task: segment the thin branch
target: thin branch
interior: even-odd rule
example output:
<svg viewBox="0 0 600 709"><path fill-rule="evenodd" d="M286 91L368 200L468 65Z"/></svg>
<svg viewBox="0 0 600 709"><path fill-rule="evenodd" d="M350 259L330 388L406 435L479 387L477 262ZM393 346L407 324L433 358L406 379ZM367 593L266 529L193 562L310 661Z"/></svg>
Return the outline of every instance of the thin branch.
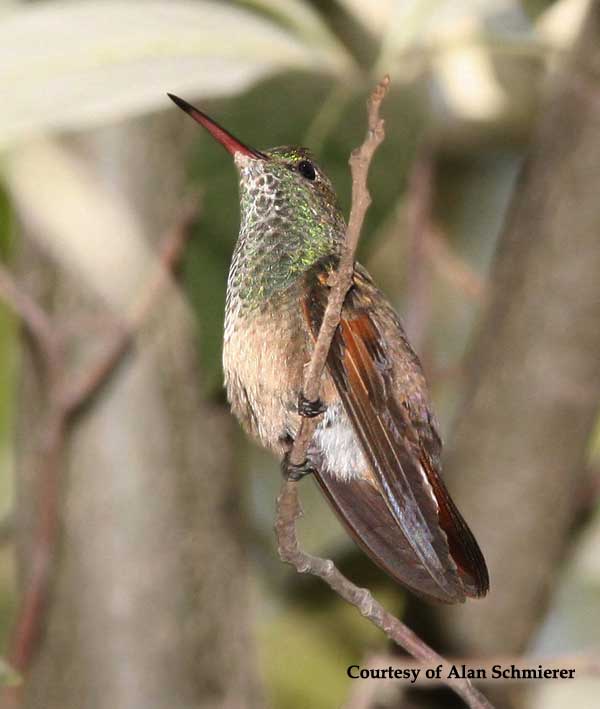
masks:
<svg viewBox="0 0 600 709"><path fill-rule="evenodd" d="M387 74L373 92L368 103L368 132L363 144L352 152L349 163L352 177L352 205L346 235L345 245L340 259L335 280L331 285L328 301L319 333L308 368L305 374L303 393L306 399L313 401L319 398L321 379L332 340L340 320L343 303L352 281L354 269L355 254L366 212L371 203L371 199L367 185L367 177L372 157L384 138L384 122L379 116L379 109L389 87L390 80ZM318 423L318 417L310 419L303 418L289 460L294 464L301 464L305 460L308 447Z"/></svg>
<svg viewBox="0 0 600 709"><path fill-rule="evenodd" d="M352 175L352 206L346 236L345 246L340 259L337 276L332 283L327 306L321 327L304 380L304 397L310 400L319 399L321 380L332 339L340 321L342 307L352 279L356 249L365 214L371 202L367 186L367 176L373 154L384 138L383 120L379 116L379 110L390 83L387 75L377 86L368 102L368 132L362 146L351 154L350 163ZM310 573L321 578L342 598L356 607L362 615L380 628L395 642L420 661L440 664L449 669L449 665L406 626L382 607L367 590L357 587L339 572L331 561L312 556L301 550L297 538L296 521L302 514L295 482L286 481L277 500L277 517L275 525L280 559L294 566L299 573ZM299 464L305 460L308 446L318 423L318 419L303 419L290 456L291 462ZM492 705L466 680L447 680L447 684L473 709L491 709Z"/></svg>
<svg viewBox="0 0 600 709"><path fill-rule="evenodd" d="M372 595L368 589L359 588L337 570L332 561L313 556L302 551L297 538L296 521L303 515L298 498L297 484L293 482L286 482L277 501L277 518L275 526L277 534L279 555L282 560L294 566L299 573L309 573L320 578L343 599L357 608L361 614L382 630L391 640L404 649L422 664L442 666L442 682L459 695L470 708L477 709L493 709L492 705L471 683L468 679L447 679L448 674L452 666L425 643L407 626L386 610Z"/></svg>
<svg viewBox="0 0 600 709"><path fill-rule="evenodd" d="M39 638L48 600L52 567L59 527L58 511L60 471L66 440L66 420L60 411L52 406L45 417L43 447L39 454L39 468L36 481L39 510L37 525L32 542L26 588L21 599L18 612L9 643L9 662L21 675L28 668ZM9 693L19 688L9 688Z"/></svg>
<svg viewBox="0 0 600 709"><path fill-rule="evenodd" d="M41 355L46 368L46 374L53 378L59 367L60 349L58 338L51 322L45 313L28 293L16 281L4 265L0 263L0 298L14 313L25 327L33 343Z"/></svg>

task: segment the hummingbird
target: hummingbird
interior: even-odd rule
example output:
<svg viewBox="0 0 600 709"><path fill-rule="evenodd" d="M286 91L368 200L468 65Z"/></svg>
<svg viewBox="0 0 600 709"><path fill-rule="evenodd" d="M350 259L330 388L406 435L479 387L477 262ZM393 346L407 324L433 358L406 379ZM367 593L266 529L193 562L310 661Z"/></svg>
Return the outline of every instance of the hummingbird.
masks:
<svg viewBox="0 0 600 709"><path fill-rule="evenodd" d="M440 472L441 441L420 362L408 341L397 314L364 267L355 262L353 277L327 359L318 402L307 401L302 392L304 373L323 318L331 282L345 240L346 224L332 183L305 147L286 146L260 151L245 145L204 113L175 95L168 94L175 104L202 126L231 154L239 175L241 214L239 234L231 262L227 286L223 351L224 380L230 407L246 432L281 458L284 475L294 480L311 473L350 535L369 557L396 581L426 599L448 603L464 602L467 597L483 597L489 589L488 570L479 546L449 494ZM302 465L293 465L288 458L303 416L321 416Z"/></svg>

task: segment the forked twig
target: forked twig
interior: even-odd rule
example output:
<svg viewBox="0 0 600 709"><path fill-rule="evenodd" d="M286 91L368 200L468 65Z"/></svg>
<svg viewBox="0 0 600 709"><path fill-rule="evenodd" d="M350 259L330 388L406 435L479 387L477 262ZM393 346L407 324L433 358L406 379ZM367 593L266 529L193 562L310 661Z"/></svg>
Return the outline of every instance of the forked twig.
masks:
<svg viewBox="0 0 600 709"><path fill-rule="evenodd" d="M368 102L368 130L363 144L352 153L349 161L352 175L352 204L345 242L336 277L331 285L328 302L319 333L304 380L303 395L310 402L318 399L326 360L335 331L339 324L344 300L350 286L354 269L355 254L365 214L371 202L367 184L368 171L373 154L384 138L384 124L379 115L380 106L387 92L390 80L387 75L376 87ZM285 481L277 501L277 517L275 525L280 558L295 567L299 573L308 573L320 577L342 598L356 607L361 614L384 631L390 639L422 662L441 664L447 672L451 667L404 624L381 606L367 589L359 588L340 573L331 561L312 556L302 551L297 538L296 522L302 514L295 482ZM491 709L493 705L466 679L448 679L444 682L474 709ZM290 461L295 464L302 464L306 457L308 446L318 423L318 418L309 419L303 418L290 455Z"/></svg>

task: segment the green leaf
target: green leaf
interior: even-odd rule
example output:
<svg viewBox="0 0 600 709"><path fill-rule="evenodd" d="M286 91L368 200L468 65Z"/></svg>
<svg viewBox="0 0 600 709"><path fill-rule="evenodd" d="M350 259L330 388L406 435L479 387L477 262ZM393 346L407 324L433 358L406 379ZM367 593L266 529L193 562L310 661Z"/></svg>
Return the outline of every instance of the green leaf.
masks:
<svg viewBox="0 0 600 709"><path fill-rule="evenodd" d="M299 69L340 75L351 62L348 54L322 25L317 15L300 11L300 4L289 1L283 4L292 25L285 28L269 17L235 6L203 0L188 3L180 0L138 2L134 1L92 0L76 3L62 0L23 6L3 14L0 31L0 149L37 133L57 129L77 129L166 106L165 91L179 92L191 97L232 95L239 92L263 76L285 69Z"/></svg>

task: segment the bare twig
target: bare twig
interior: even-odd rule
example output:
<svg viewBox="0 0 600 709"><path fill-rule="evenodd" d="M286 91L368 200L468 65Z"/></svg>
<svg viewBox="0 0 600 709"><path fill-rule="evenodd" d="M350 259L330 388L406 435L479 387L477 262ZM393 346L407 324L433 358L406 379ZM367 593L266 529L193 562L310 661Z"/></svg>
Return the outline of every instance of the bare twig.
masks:
<svg viewBox="0 0 600 709"><path fill-rule="evenodd" d="M471 683L468 679L447 679L451 664L445 660L420 639L412 630L386 610L377 602L368 589L359 588L339 572L331 560L322 559L303 552L300 548L296 531L296 521L303 515L298 498L296 483L286 482L277 501L278 514L275 527L277 533L279 554L282 560L294 566L299 573L309 573L322 579L342 598L356 607L362 615L382 630L393 641L418 660L422 664L442 666L442 682L459 695L472 709L492 709L492 705Z"/></svg>
<svg viewBox="0 0 600 709"><path fill-rule="evenodd" d="M309 401L318 400L320 391L321 379L333 337L340 320L343 303L351 284L354 268L355 254L365 214L371 203L371 199L367 186L367 176L371 160L377 148L384 139L384 122L379 116L379 109L389 87L389 78L387 75L377 86L370 98L368 106L368 130L366 139L360 147L353 151L349 161L352 177L352 205L346 235L345 245L339 263L335 280L331 285L328 301L319 333L304 380L303 394ZM302 420L289 460L295 464L301 464L305 459L308 446L318 423L318 418L306 419Z"/></svg>
<svg viewBox="0 0 600 709"><path fill-rule="evenodd" d="M67 364L63 355L66 349L57 328L46 313L25 293L5 269L0 269L0 295L22 320L27 327L40 351L45 365L55 374L48 379L49 405L42 428L42 442L36 479L36 486L39 502L38 525L34 533L27 585L23 595L11 638L9 654L11 665L22 674L28 669L42 629L51 579L51 574L59 528L59 516L60 474L67 434L77 414L108 380L128 349L140 327L152 310L182 255L196 211L187 204L177 224L163 239L158 259L157 272L153 274L139 300L133 307L128 321L120 324L100 359L74 378L75 384L69 385L72 375L67 376ZM6 689L4 697L8 704L15 701L15 688Z"/></svg>
<svg viewBox="0 0 600 709"><path fill-rule="evenodd" d="M21 675L25 672L30 663L40 632L47 605L52 565L58 532L58 508L60 469L65 444L66 420L61 411L51 406L45 417L43 445L39 455L39 468L36 479L39 510L37 525L31 545L31 554L28 564L27 586L23 594L9 644L9 662Z"/></svg>
<svg viewBox="0 0 600 709"><path fill-rule="evenodd" d="M379 109L390 83L387 75L375 89L368 103L368 132L362 146L351 154L350 163L352 175L352 205L344 249L341 256L337 274L331 287L327 307L304 382L304 396L310 400L318 399L326 360L334 333L339 324L343 303L352 279L356 249L365 214L371 201L367 186L367 174L372 156L384 137L383 121L379 116ZM449 669L449 665L400 621L388 612L376 601L368 590L357 587L338 571L331 560L320 559L300 550L296 530L296 521L302 514L295 482L286 481L277 500L276 529L280 559L294 566L299 573L310 573L321 578L339 595L358 609L362 615L379 627L395 642L420 661L441 664ZM308 446L317 424L317 419L303 419L290 456L291 462L300 464L305 460ZM478 709L490 709L491 705L467 680L447 680L448 686L461 696L469 706Z"/></svg>
<svg viewBox="0 0 600 709"><path fill-rule="evenodd" d="M56 373L60 367L59 362L61 355L60 350L59 339L46 315L29 294L22 289L5 266L0 263L0 298L20 319L33 343L40 353L45 366L45 373L50 379L54 379Z"/></svg>

